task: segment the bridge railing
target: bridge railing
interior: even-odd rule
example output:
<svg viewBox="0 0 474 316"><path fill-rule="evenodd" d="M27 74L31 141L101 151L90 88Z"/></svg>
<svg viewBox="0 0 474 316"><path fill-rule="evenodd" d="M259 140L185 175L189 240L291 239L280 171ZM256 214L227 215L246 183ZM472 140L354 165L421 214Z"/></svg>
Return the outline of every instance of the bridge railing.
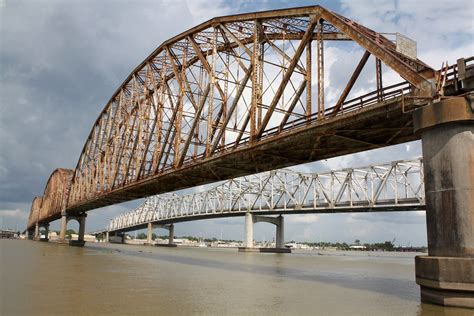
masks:
<svg viewBox="0 0 474 316"><path fill-rule="evenodd" d="M209 217L240 215L250 212L275 214L286 213L373 211L411 210L424 208L424 193L422 159L416 159L358 168L341 170L324 173L302 173L284 169L228 180L213 188L203 192L185 195L167 194L150 197L139 207L131 212L120 215L112 219L109 224L109 230L120 230L151 222L170 221L183 221Z"/></svg>
<svg viewBox="0 0 474 316"><path fill-rule="evenodd" d="M411 93L412 87L409 82L406 81L385 87L381 90L376 90L343 102L341 107L335 115L340 115L360 109L380 102L399 97L403 95L407 95ZM264 139L293 129L313 123L316 121L328 118L334 116L334 112L335 106L325 108L323 118L318 118L318 113L313 113L308 117L302 117L288 122L283 126L276 126L265 131L262 135L260 139ZM216 152L224 152L249 143L250 137L248 136L243 138L238 142L235 141L216 148ZM189 158L184 161L183 165L187 165L205 157L205 153L200 154ZM170 170L174 168L171 166L163 170Z"/></svg>

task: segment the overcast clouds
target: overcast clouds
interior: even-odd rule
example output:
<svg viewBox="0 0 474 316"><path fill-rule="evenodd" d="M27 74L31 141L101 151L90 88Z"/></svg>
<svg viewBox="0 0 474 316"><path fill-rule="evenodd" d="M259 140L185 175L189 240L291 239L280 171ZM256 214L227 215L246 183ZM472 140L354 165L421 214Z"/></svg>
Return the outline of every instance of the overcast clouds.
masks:
<svg viewBox="0 0 474 316"><path fill-rule="evenodd" d="M57 167L74 168L83 145L93 123L109 98L133 68L138 64L163 41L214 16L269 9L317 4L313 1L136 1L0 1L0 227L25 228L31 201L35 195L41 195L50 173ZM419 58L438 69L445 60L454 63L457 58L474 54L473 34L474 6L472 1L345 1L322 1L321 4L380 32L401 32L417 41ZM422 244L426 242L425 220L423 214L352 214L291 216L287 218L286 239L301 239L351 241L357 238L366 241L392 240L395 236L401 244ZM363 153L298 167L302 170L326 170L413 157L421 155L419 143L415 142L387 149ZM207 236L220 236L221 230L225 238L243 238L243 218L237 218L177 224L177 234L193 234ZM333 55L327 81L334 87L344 84L339 77L343 70L358 61L349 53L333 47L326 52ZM103 228L110 217L135 207L138 201L89 212L87 230ZM273 226L257 223L254 237L272 239Z"/></svg>

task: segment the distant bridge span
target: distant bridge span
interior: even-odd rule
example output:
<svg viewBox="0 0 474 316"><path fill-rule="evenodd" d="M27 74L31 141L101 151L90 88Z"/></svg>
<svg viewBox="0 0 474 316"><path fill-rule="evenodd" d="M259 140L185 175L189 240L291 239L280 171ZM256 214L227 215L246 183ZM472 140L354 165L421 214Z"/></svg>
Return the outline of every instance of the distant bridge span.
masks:
<svg viewBox="0 0 474 316"><path fill-rule="evenodd" d="M140 206L134 210L111 219L106 230L110 232L124 232L146 228L149 223L163 225L194 220L236 216L245 216L247 212L258 215L269 215L315 213L411 211L425 210L424 183L421 159L416 159L342 170L337 170L324 173L302 173L289 170L277 170L225 181L212 189L187 195L163 194L150 197Z"/></svg>

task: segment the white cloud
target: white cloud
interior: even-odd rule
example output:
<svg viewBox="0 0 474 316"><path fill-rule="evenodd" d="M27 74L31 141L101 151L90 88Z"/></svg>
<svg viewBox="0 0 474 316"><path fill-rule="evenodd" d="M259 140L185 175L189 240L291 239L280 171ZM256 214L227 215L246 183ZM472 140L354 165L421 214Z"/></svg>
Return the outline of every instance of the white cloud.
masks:
<svg viewBox="0 0 474 316"><path fill-rule="evenodd" d="M14 209L16 210L0 210L0 217L12 217L20 219L24 219L28 218L28 214L25 212L19 209Z"/></svg>
<svg viewBox="0 0 474 316"><path fill-rule="evenodd" d="M285 217L285 221L286 223L297 224L309 224L319 222L320 218L320 216L316 214L299 214L297 215L289 215Z"/></svg>

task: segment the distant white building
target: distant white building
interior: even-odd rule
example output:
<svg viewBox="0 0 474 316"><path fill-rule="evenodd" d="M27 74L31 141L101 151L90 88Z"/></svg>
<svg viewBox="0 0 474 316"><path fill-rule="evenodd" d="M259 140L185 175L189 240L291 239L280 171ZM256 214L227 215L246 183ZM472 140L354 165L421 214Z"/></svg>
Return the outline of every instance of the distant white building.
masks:
<svg viewBox="0 0 474 316"><path fill-rule="evenodd" d="M366 248L366 246L362 245L351 245L349 248L352 250L365 250Z"/></svg>

